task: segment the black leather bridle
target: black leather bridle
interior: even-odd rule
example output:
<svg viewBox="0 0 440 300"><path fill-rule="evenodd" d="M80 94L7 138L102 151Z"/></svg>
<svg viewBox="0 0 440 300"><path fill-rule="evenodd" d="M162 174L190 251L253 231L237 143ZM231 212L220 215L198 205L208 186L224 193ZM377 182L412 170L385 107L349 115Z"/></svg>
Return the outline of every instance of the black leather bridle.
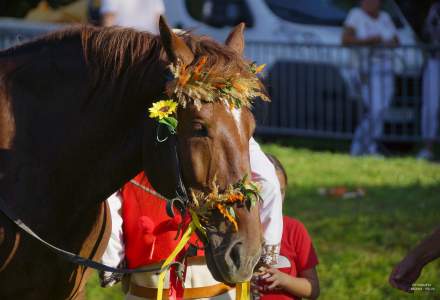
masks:
<svg viewBox="0 0 440 300"><path fill-rule="evenodd" d="M172 154L171 160L174 167L175 180L176 184L175 190L175 194L174 198L169 199L163 196L158 196L163 199L167 200L167 213L170 217L174 217L174 207L176 207L182 215L185 215L186 211L190 201L188 195L187 191L183 182L181 166L179 157L178 152L178 144L176 134L169 134L169 132L165 125L159 123L157 126L156 137L156 143L168 143L168 147L170 147ZM163 139L160 135L164 131L167 133ZM151 192L151 190L147 192Z"/></svg>

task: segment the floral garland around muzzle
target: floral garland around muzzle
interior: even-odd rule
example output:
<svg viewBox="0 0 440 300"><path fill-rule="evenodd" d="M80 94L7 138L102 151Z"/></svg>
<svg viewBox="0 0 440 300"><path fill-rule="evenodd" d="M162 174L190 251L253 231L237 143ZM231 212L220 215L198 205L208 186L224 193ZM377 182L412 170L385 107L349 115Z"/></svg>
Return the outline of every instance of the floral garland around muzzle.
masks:
<svg viewBox="0 0 440 300"><path fill-rule="evenodd" d="M211 215L213 210L217 210L232 224L235 231L238 231L238 225L236 216L234 206L245 207L250 210L252 206L256 205L257 201L261 201L260 188L258 184L248 179L246 175L244 178L234 185L229 185L224 192L220 193L218 187L215 183L215 178L212 184L212 191L208 194L200 192L196 193L192 191L192 200L193 200L191 209L198 215L203 223L207 223L207 217Z"/></svg>

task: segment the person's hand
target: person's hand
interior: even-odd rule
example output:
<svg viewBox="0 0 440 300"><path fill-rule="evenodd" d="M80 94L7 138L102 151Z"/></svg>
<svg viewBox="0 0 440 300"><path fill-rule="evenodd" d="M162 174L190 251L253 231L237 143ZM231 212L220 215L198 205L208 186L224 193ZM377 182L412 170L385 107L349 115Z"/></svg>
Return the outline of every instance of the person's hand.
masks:
<svg viewBox="0 0 440 300"><path fill-rule="evenodd" d="M262 292L265 292L279 290L283 289L283 288L285 284L285 278L286 274L275 268L268 268L270 269L266 269L262 270L261 274L257 276L256 281L257 289Z"/></svg>
<svg viewBox="0 0 440 300"><path fill-rule="evenodd" d="M399 40L396 35L396 37L393 38L384 42L384 46L391 47L397 47L399 44Z"/></svg>
<svg viewBox="0 0 440 300"><path fill-rule="evenodd" d="M369 43L367 44L374 45L379 45L383 43L383 40L381 36L380 35L376 35L371 37L366 40Z"/></svg>
<svg viewBox="0 0 440 300"><path fill-rule="evenodd" d="M423 264L417 261L417 259L411 255L407 255L399 264L397 264L390 275L389 279L389 283L394 287L403 291L408 292L412 292L411 288L413 284L419 277L423 268Z"/></svg>

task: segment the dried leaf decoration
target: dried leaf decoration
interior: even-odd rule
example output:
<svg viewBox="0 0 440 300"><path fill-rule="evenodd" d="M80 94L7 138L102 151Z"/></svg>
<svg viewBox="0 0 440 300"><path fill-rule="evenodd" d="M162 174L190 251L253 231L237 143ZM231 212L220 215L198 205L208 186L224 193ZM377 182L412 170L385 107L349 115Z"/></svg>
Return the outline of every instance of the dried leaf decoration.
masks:
<svg viewBox="0 0 440 300"><path fill-rule="evenodd" d="M183 108L192 101L199 109L203 102L212 102L217 101L226 103L233 107L239 107L243 106L250 107L254 98L259 97L265 101L270 101L265 93L262 83L256 75L262 71L264 65L258 66L251 64L246 72L241 72L227 78L225 78L225 74L219 71L215 72L211 69L206 68L206 64L208 60L207 56L202 56L194 65L188 66L184 65L180 59L176 64L169 65L169 68L174 78L166 84L166 94L170 97L175 99Z"/></svg>
<svg viewBox="0 0 440 300"><path fill-rule="evenodd" d="M218 187L215 183L215 178L212 184L212 191L208 194L200 193L194 193L192 190L192 203L193 209L202 219L210 214L214 210L218 210L229 222L233 224L235 232L238 230L238 226L235 213L234 206L244 206L248 209L255 205L257 201L261 199L259 192L259 187L256 182L250 181L246 175L244 178L234 185L229 185L223 193L220 193Z"/></svg>

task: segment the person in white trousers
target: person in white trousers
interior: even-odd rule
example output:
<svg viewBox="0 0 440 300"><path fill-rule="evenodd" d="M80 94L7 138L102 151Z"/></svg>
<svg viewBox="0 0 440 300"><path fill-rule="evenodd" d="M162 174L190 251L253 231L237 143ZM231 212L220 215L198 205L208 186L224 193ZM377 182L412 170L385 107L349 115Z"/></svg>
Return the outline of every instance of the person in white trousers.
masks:
<svg viewBox="0 0 440 300"><path fill-rule="evenodd" d="M389 51L385 49L363 49L361 60L360 69L351 79L361 82L361 94L364 103L368 110L358 126L355 132L351 148L351 154L355 156L360 155L378 155L379 151L377 142L383 132L383 114L390 104L394 93L394 78L392 62ZM344 24L344 31L342 37L342 44L348 46L397 46L399 43L396 28L390 16L385 12L380 10L382 0L360 0L360 7L353 8L349 13Z"/></svg>
<svg viewBox="0 0 440 300"><path fill-rule="evenodd" d="M422 110L421 121L422 137L424 141L424 146L418 154L418 159L424 159L431 160L434 158L433 151L433 147L436 136L437 138L438 124L438 118L440 98L440 51L430 51L429 55L423 75L422 98ZM438 1L431 6L425 25L425 33L427 36L430 45L440 47L440 1Z"/></svg>

